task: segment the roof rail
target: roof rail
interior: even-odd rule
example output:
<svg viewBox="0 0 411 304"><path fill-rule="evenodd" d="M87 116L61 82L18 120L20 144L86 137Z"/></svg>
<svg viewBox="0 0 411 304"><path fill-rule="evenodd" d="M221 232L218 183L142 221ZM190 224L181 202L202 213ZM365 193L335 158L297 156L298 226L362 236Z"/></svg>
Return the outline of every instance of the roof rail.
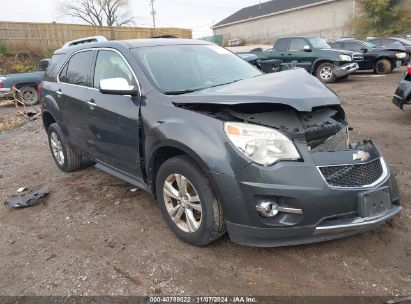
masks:
<svg viewBox="0 0 411 304"><path fill-rule="evenodd" d="M78 45L80 44L96 42L104 42L109 40L106 37L102 36L93 36L91 37L81 38L76 40L70 41L64 44L63 48L65 48Z"/></svg>

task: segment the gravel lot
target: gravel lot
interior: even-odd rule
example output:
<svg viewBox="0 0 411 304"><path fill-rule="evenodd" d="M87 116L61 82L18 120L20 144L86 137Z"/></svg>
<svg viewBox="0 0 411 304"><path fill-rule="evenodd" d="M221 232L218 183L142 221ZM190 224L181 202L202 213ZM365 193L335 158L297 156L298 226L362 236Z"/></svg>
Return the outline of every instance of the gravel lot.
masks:
<svg viewBox="0 0 411 304"><path fill-rule="evenodd" d="M374 231L350 238L318 244L286 248L263 249L244 247L231 243L227 236L207 248L195 248L176 239L165 224L155 201L145 192L131 192L129 185L94 168L70 174L61 173L55 165L48 149L46 135L39 121L31 122L16 130L0 134L0 202L23 185L33 189L42 184L49 184L51 193L44 203L22 210L13 210L0 205L0 295L145 295L149 294L214 295L355 295L407 296L411 294L411 131L411 109L403 113L391 103L392 95L403 73L403 69L385 77L375 77L371 74L356 75L331 87L342 99L354 130L353 135L356 139L371 137L377 142L397 176L402 193L404 212L392 222Z"/></svg>

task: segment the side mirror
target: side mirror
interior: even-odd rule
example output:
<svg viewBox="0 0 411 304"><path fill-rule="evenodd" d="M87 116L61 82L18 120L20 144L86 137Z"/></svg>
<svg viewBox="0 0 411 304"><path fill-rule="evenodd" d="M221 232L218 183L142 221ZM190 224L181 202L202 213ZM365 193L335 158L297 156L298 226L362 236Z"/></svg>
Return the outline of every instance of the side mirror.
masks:
<svg viewBox="0 0 411 304"><path fill-rule="evenodd" d="M100 87L99 91L103 94L116 95L126 95L137 96L139 92L138 91L134 86L130 86L127 80L123 78L111 78L109 79L104 79L100 81Z"/></svg>
<svg viewBox="0 0 411 304"><path fill-rule="evenodd" d="M368 49L366 48L361 48L361 50L363 53L367 53L368 51Z"/></svg>
<svg viewBox="0 0 411 304"><path fill-rule="evenodd" d="M46 71L50 63L50 59L44 59L40 61L38 65L39 71Z"/></svg>
<svg viewBox="0 0 411 304"><path fill-rule="evenodd" d="M307 52L312 52L312 50L309 45L305 45L303 48L304 51Z"/></svg>

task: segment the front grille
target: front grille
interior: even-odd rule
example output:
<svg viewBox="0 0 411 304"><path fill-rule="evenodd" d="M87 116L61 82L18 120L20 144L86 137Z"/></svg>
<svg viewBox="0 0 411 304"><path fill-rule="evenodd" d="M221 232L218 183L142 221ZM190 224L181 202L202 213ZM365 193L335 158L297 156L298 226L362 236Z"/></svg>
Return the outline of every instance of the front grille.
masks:
<svg viewBox="0 0 411 304"><path fill-rule="evenodd" d="M345 187L349 188L362 187L370 185L377 181L382 175L384 171L382 165L380 158L377 159L365 164L348 165L338 166L321 167L319 168L323 176L327 182L330 186L339 187Z"/></svg>

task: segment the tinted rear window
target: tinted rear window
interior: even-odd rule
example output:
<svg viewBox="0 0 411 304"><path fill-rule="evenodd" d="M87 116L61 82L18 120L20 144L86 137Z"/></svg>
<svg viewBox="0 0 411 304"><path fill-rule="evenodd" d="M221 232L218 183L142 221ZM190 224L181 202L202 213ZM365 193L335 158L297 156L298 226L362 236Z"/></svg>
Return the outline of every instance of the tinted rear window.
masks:
<svg viewBox="0 0 411 304"><path fill-rule="evenodd" d="M93 58L93 51L83 51L85 52L80 52L71 57L69 61L65 66L62 71L59 78L61 82L78 85L85 86L90 86L89 73Z"/></svg>

